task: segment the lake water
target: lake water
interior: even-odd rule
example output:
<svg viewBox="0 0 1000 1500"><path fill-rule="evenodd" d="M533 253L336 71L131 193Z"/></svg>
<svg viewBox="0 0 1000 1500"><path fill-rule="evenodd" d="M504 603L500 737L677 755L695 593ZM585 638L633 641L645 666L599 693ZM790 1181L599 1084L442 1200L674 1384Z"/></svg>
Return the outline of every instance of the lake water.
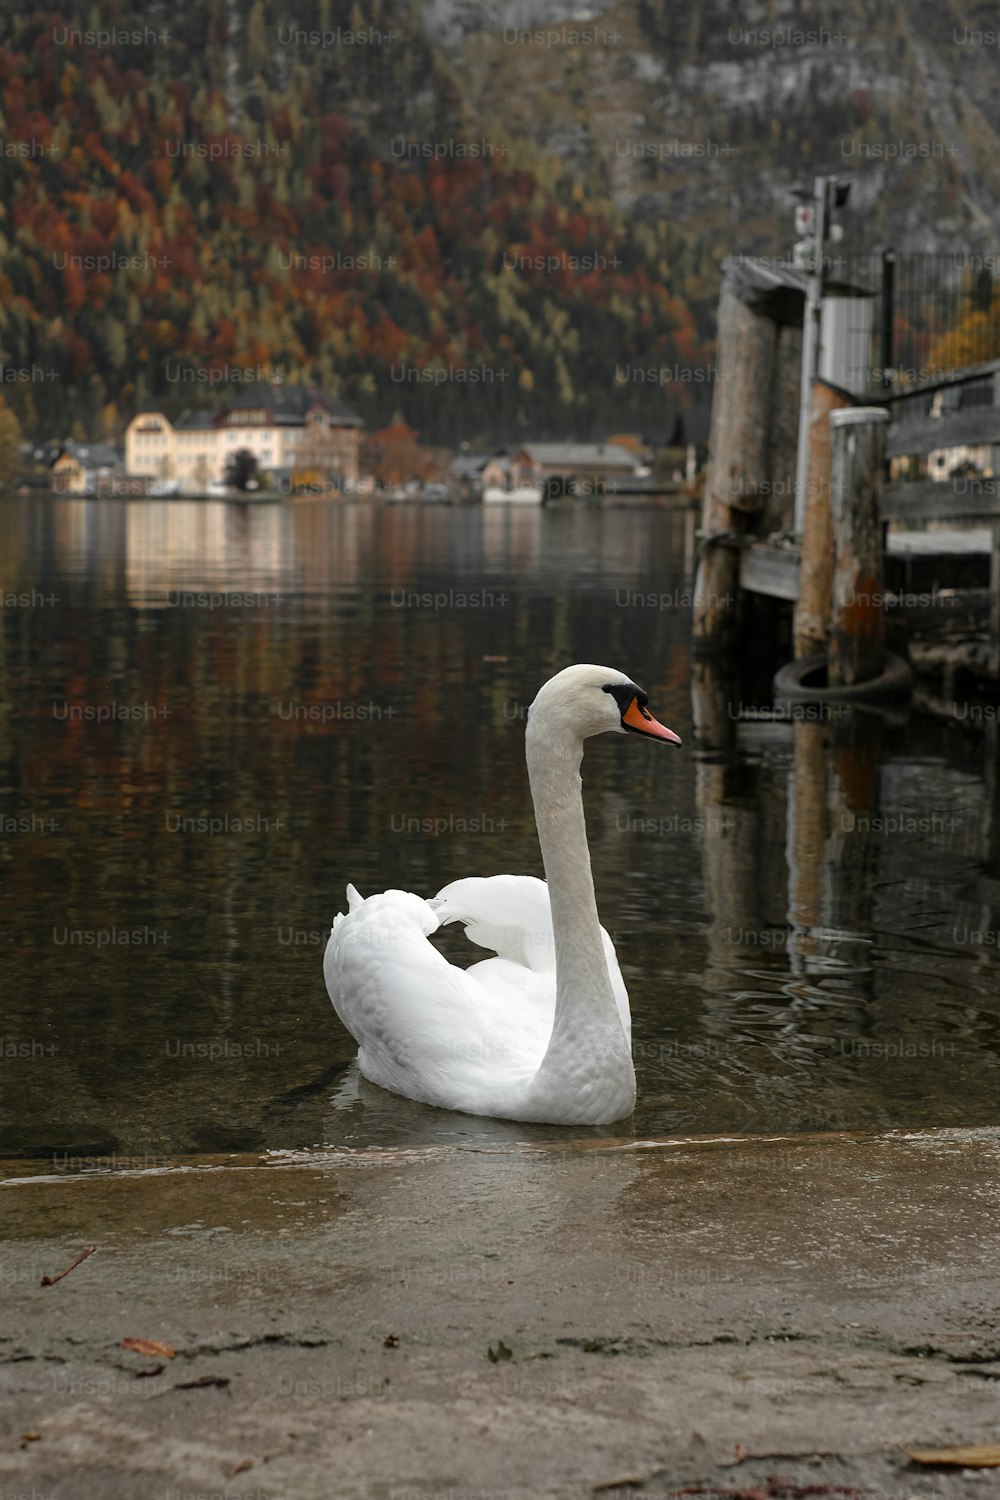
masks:
<svg viewBox="0 0 1000 1500"><path fill-rule="evenodd" d="M0 1054L0 1152L13 1172L157 1165L179 1155L342 1146L477 1144L587 1134L485 1121L427 1109L360 1083L322 980L322 946L349 879L366 894L394 885L428 895L461 874L542 873L523 763L524 708L548 675L576 659L627 670L649 693L652 710L685 739L679 751L610 736L589 744L583 770L598 909L614 938L632 999L639 1105L623 1136L996 1123L1000 1090L1000 882L995 718L878 720L736 726L738 704L726 704L734 742L701 749L693 736L689 600L695 521L689 512L48 499L0 501L3 679L0 725L4 976Z"/></svg>

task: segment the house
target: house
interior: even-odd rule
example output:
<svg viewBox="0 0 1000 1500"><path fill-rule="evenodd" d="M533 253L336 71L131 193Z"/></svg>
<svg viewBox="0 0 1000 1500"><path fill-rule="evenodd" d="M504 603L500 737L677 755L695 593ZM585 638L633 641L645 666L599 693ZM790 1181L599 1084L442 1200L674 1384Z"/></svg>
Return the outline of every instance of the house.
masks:
<svg viewBox="0 0 1000 1500"><path fill-rule="evenodd" d="M519 447L510 462L511 488L518 490L530 487L542 488L546 494L599 492L609 481L636 478L648 473L637 456L618 444L558 443L531 443Z"/></svg>
<svg viewBox="0 0 1000 1500"><path fill-rule="evenodd" d="M229 404L211 409L187 410L173 423L160 408L147 408L137 413L127 425L125 437L126 465L129 474L149 476L160 481L176 481L182 492L199 494L224 480L229 459L239 450L247 450L255 456L259 470L284 486L321 482L343 488L356 483L362 420L343 403L315 387L274 383L250 386Z"/></svg>
<svg viewBox="0 0 1000 1500"><path fill-rule="evenodd" d="M499 449L491 454L461 454L452 461L449 470L449 478L457 500L467 502L482 501L485 489L507 491L510 487L510 458L505 449Z"/></svg>
<svg viewBox="0 0 1000 1500"><path fill-rule="evenodd" d="M88 444L68 440L56 446L50 464L53 489L58 493L85 495L97 494L102 488L111 488L123 471L122 455L110 445L96 443Z"/></svg>

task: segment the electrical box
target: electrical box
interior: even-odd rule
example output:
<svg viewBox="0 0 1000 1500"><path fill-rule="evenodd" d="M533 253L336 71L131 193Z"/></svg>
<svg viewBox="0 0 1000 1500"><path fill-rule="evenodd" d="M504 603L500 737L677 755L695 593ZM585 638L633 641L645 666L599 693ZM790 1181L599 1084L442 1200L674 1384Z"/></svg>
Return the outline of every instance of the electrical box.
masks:
<svg viewBox="0 0 1000 1500"><path fill-rule="evenodd" d="M872 359L873 299L869 296L860 296L855 293L841 294L827 289L822 305L820 331L820 354L818 370L820 377L854 395L863 396L870 392L873 384Z"/></svg>

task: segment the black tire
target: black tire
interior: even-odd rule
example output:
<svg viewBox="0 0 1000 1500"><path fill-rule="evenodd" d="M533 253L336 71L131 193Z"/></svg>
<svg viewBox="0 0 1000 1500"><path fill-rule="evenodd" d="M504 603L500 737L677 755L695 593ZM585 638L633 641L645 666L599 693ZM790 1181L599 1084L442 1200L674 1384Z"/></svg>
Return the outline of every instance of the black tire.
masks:
<svg viewBox="0 0 1000 1500"><path fill-rule="evenodd" d="M776 702L803 703L838 702L876 702L909 697L912 691L913 674L909 664L897 655L886 651L883 660L882 671L874 678L854 686L832 687L826 685L827 658L825 653L817 653L786 665L780 669L773 679L773 690Z"/></svg>

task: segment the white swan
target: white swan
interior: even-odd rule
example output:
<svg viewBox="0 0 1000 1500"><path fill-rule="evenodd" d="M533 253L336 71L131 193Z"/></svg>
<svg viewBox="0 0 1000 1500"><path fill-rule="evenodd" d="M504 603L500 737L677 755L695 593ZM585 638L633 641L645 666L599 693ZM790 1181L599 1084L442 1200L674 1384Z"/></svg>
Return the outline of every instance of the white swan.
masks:
<svg viewBox="0 0 1000 1500"><path fill-rule="evenodd" d="M429 901L399 890L364 899L348 885L349 913L336 916L323 960L327 988L338 1016L359 1044L358 1065L363 1077L389 1090L427 1104L474 1114L541 1123L606 1124L631 1114L635 1099L628 999L611 940L598 922L584 818L580 774L584 738L607 731L627 731L679 745L679 737L648 714L646 694L622 672L582 663L566 668L543 685L527 713L526 761L546 879L508 875L457 880ZM451 965L427 938L430 933L452 920L464 922L468 938L498 954L465 970Z"/></svg>

